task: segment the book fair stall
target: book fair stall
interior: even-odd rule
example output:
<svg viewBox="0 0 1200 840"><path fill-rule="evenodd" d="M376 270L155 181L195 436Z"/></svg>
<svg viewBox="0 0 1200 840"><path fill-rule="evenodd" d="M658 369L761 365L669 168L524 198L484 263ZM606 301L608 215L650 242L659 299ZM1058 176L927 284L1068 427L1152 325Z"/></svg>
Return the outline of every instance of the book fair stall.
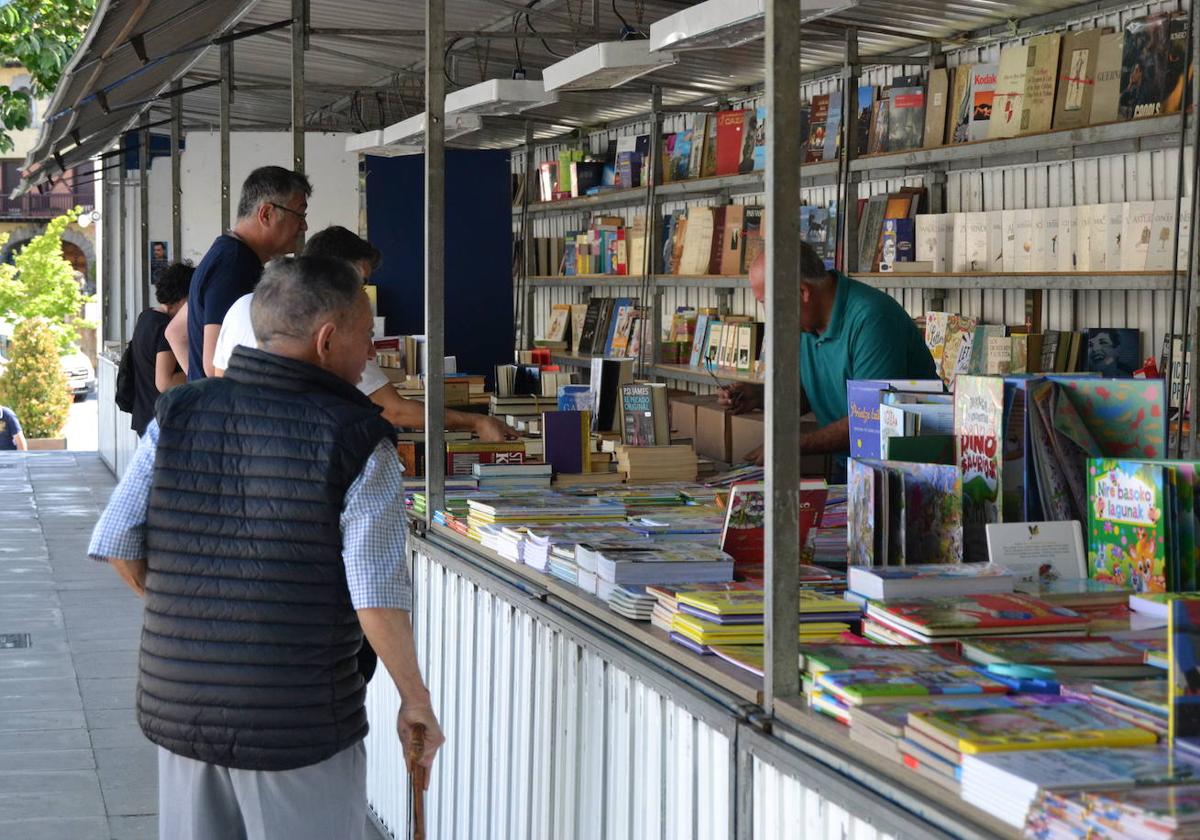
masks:
<svg viewBox="0 0 1200 840"><path fill-rule="evenodd" d="M1200 586L1200 469L1193 425L1198 180L1197 16L1191 3L784 0L510 4L492 0L224 2L205 4L219 36L185 61L162 42L126 111L98 103L31 156L27 187L79 157L116 156L103 195L121 210L104 234L114 282L104 290L105 337L120 343L146 294L151 225L173 225L172 254L185 254L191 205L180 171L209 147L227 221L240 133L269 133L252 152L309 171L321 192L349 191L342 216L385 255L369 289L376 316L376 360L401 397L423 401L427 431L399 430L397 448L405 468L418 653L448 740L431 775L426 814L430 837L653 838L1200 837ZM799 347L841 339L805 320L813 304L797 275L804 254L900 304L928 363L923 375L853 376L850 362L829 365L845 427L835 447L805 446L829 430ZM394 727L399 698L379 679L368 687L368 797L381 831L404 837L411 804ZM443 428L445 409L494 416L519 435L497 443ZM105 459L120 472L133 446L114 407L101 405ZM100 367L101 399L111 404L115 363ZM107 27L129 22L115 6L97 15Z"/></svg>

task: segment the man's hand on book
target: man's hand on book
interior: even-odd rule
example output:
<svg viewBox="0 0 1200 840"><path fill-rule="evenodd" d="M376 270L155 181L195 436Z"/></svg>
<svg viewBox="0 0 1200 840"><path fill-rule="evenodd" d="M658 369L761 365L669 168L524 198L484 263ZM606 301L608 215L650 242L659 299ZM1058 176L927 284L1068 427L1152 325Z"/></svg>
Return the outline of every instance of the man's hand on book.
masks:
<svg viewBox="0 0 1200 840"><path fill-rule="evenodd" d="M750 412L762 407L762 391L760 387L746 383L733 383L721 387L718 392L718 400L720 405L726 407L734 414L741 414Z"/></svg>
<svg viewBox="0 0 1200 840"><path fill-rule="evenodd" d="M493 416L480 415L474 429L480 440L486 442L502 442L506 440L517 440L520 436L519 432Z"/></svg>
<svg viewBox="0 0 1200 840"><path fill-rule="evenodd" d="M764 463L764 447L760 445L743 456L743 462L752 463L761 467Z"/></svg>

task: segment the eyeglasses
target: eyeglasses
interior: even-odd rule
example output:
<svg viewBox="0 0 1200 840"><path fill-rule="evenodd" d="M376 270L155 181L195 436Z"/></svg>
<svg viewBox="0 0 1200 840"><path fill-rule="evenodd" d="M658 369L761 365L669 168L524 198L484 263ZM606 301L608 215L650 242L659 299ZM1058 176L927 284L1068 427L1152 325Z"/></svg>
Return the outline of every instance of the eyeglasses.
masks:
<svg viewBox="0 0 1200 840"><path fill-rule="evenodd" d="M291 214L299 218L301 222L306 222L307 218L306 213L301 213L285 206L274 202L269 202L271 206L283 211Z"/></svg>

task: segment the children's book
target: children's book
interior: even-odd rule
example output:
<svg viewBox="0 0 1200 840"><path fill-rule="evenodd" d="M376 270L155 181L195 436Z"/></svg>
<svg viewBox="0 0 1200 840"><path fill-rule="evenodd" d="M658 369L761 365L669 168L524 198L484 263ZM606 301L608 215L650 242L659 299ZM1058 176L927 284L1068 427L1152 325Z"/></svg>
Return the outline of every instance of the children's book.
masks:
<svg viewBox="0 0 1200 840"><path fill-rule="evenodd" d="M1062 749L1080 747L1131 747L1156 744L1157 737L1153 732L1131 725L1108 713L1081 702L1067 702L1050 705L1000 710L933 710L909 714L908 726L964 754L1020 750Z"/></svg>
<svg viewBox="0 0 1200 840"><path fill-rule="evenodd" d="M763 549L765 514L765 485L761 483L747 483L732 486L727 504L726 517L721 540L721 548L734 557L739 567L760 565L764 562ZM799 505L799 539L802 546L806 544L809 530L820 521L828 493L828 486L823 479L806 479L801 482Z"/></svg>
<svg viewBox="0 0 1200 840"><path fill-rule="evenodd" d="M969 561L987 560L986 524L1002 521L1002 448L1004 437L1004 380L998 377L960 376L955 380L955 434L957 438L957 460L962 479L963 557Z"/></svg>
<svg viewBox="0 0 1200 840"><path fill-rule="evenodd" d="M1127 586L1135 591L1162 592L1166 590L1167 529L1168 525L1163 467L1139 462L1094 458L1088 460L1087 473L1088 497L1091 501L1088 514L1089 576L1096 580Z"/></svg>
<svg viewBox="0 0 1200 840"><path fill-rule="evenodd" d="M1053 667L1059 676L1095 676L1118 677L1123 675L1140 676L1150 672L1144 662L1144 651L1139 647L1119 641L1085 638L1026 639L979 639L962 642L962 655L968 660L984 665L1003 663Z"/></svg>
<svg viewBox="0 0 1200 840"><path fill-rule="evenodd" d="M903 598L992 593L1012 593L1014 577L1010 571L1000 566L986 563L961 563L957 564L917 564L900 567L881 567L871 568L851 566L848 570L848 587L850 591L872 600L889 600Z"/></svg>
<svg viewBox="0 0 1200 840"><path fill-rule="evenodd" d="M997 593L889 602L868 602L866 614L886 625L910 634L915 638L951 636L1008 635L1030 632L1064 631L1086 627L1089 619L1080 613L1023 595Z"/></svg>
<svg viewBox="0 0 1200 840"><path fill-rule="evenodd" d="M929 669L964 665L963 660L955 652L954 646L950 644L921 646L849 645L805 645L800 652L802 669L814 677L828 671L849 671L857 669L900 667L904 668Z"/></svg>
<svg viewBox="0 0 1200 840"><path fill-rule="evenodd" d="M695 591L683 590L676 592L676 601L680 608L688 606L701 613L701 617L720 617L738 615L752 615L761 620L765 603L763 590ZM825 593L801 590L799 594L799 613L832 613L859 612L859 604Z"/></svg>
<svg viewBox="0 0 1200 840"><path fill-rule="evenodd" d="M971 668L960 666L932 667L911 667L866 668L844 671L832 671L823 673L816 678L816 686L849 705L859 705L892 702L902 702L937 695L1007 694L1007 686Z"/></svg>

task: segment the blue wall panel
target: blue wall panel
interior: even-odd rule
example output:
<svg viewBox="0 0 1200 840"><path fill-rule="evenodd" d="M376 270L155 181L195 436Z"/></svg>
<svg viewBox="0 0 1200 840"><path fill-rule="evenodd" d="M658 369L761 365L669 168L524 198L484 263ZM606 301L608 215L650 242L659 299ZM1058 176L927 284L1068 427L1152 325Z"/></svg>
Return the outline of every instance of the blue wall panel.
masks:
<svg viewBox="0 0 1200 840"><path fill-rule="evenodd" d="M459 372L491 374L494 363L511 360L513 348L511 249L510 161L507 151L446 151L446 221L445 338L446 354L457 356ZM385 316L388 335L424 334L424 156L413 155L400 157L365 157L365 185L368 238L383 252L383 265L371 278L378 286L379 315Z"/></svg>

